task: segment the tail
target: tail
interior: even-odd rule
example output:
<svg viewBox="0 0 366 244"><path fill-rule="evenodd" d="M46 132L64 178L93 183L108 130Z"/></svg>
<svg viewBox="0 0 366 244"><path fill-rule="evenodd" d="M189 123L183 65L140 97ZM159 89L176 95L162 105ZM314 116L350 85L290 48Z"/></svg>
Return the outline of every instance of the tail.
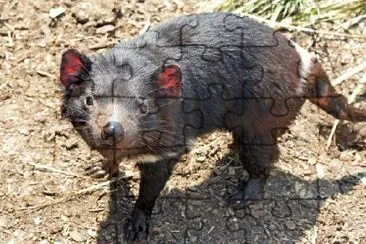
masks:
<svg viewBox="0 0 366 244"><path fill-rule="evenodd" d="M362 121L366 121L366 110L356 108L350 104L349 105L347 99L342 95L337 93L335 89L331 84L327 75L321 65L321 64L315 61L314 62L307 80L309 85L310 92L310 96L309 100L315 104L323 110L340 120L346 120L356 122Z"/></svg>

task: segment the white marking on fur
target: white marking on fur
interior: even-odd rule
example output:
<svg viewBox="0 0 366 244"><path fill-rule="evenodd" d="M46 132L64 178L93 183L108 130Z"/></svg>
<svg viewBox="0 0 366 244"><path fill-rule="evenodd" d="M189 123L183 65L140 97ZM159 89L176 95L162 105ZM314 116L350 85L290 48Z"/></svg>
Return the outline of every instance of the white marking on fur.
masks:
<svg viewBox="0 0 366 244"><path fill-rule="evenodd" d="M177 153L165 153L167 154L158 155L146 154L131 156L133 157L128 158L128 160L133 162L136 163L153 163L160 160L168 158L176 158L180 155Z"/></svg>
<svg viewBox="0 0 366 244"><path fill-rule="evenodd" d="M118 109L117 104L114 103L113 106L113 110L112 115L109 121L118 121Z"/></svg>
<svg viewBox="0 0 366 244"><path fill-rule="evenodd" d="M293 42L292 43L295 47L296 51L299 53L301 61L299 70L300 78L300 85L297 90L298 94L302 94L304 90L304 89L307 85L307 79L311 71L313 64L313 59L311 54L303 48L301 47L297 44Z"/></svg>
<svg viewBox="0 0 366 244"><path fill-rule="evenodd" d="M143 155L139 155L135 156L132 158L130 160L136 163L138 162L147 163L152 163L162 159L163 157L158 155L144 154Z"/></svg>

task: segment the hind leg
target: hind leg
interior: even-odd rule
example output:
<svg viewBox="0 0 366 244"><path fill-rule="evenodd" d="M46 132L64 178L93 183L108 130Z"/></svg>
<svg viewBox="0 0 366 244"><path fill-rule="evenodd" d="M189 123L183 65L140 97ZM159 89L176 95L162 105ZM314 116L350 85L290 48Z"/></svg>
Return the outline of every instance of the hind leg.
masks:
<svg viewBox="0 0 366 244"><path fill-rule="evenodd" d="M275 138L271 135L258 135L253 138L246 138L240 135L234 133L234 148L239 154L240 160L242 161L244 169L248 172L250 178L246 181L241 183L238 190L229 196L228 202L232 203L263 198L263 196L265 185L274 161L278 158L279 152Z"/></svg>

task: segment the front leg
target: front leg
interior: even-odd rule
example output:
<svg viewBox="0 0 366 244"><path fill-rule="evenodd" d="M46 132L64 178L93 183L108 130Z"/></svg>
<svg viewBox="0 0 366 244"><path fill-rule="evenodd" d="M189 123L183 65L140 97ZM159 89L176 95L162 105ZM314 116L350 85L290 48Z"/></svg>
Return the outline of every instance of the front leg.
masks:
<svg viewBox="0 0 366 244"><path fill-rule="evenodd" d="M132 242L146 240L148 239L149 229L149 223L154 205L157 198L164 187L170 176L173 168L177 160L173 159L166 159L151 163L142 163L138 165L141 173L141 179L140 184L139 195L135 205L135 207L130 217L127 221L125 227L125 237L127 241Z"/></svg>

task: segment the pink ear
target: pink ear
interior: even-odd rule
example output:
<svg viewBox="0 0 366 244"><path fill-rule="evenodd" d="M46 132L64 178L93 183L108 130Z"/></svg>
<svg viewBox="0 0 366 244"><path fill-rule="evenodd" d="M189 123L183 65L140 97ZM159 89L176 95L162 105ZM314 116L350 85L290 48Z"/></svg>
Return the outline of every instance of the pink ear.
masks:
<svg viewBox="0 0 366 244"><path fill-rule="evenodd" d="M60 79L63 85L66 86L70 84L70 82L75 81L75 78L82 72L88 71L90 68L90 63L91 63L88 57L74 49L68 49L67 51L63 53L62 58L62 60L60 70Z"/></svg>
<svg viewBox="0 0 366 244"><path fill-rule="evenodd" d="M181 70L179 66L175 64L170 64L172 65L165 66L162 72L158 74L157 78L155 80L156 83L162 92L164 96L169 97L178 97L180 92L182 75Z"/></svg>

